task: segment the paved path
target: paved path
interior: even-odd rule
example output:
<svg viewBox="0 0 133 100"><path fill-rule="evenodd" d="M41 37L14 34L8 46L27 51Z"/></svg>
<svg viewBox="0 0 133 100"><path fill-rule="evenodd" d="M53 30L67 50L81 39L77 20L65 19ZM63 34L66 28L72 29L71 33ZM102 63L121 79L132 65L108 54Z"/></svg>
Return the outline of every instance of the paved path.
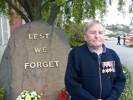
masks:
<svg viewBox="0 0 133 100"><path fill-rule="evenodd" d="M121 45L116 45L116 41L114 40L107 40L109 41L105 41L105 45L110 48L111 48L116 51L119 56L123 65L124 63L128 68L131 73L132 79L133 82L133 47L128 47Z"/></svg>

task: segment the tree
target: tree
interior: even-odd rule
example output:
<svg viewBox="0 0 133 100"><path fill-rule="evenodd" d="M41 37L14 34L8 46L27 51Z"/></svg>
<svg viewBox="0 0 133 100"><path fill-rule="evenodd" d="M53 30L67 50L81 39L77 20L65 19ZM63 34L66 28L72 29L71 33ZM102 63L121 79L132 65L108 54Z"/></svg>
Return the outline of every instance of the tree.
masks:
<svg viewBox="0 0 133 100"><path fill-rule="evenodd" d="M4 0L0 0L0 12L1 12L7 15L8 11L7 7Z"/></svg>
<svg viewBox="0 0 133 100"><path fill-rule="evenodd" d="M56 19L59 15L64 16L63 19L63 20L66 24L68 22L69 24L70 19L74 18L73 19L73 21L77 22L75 23L80 23L82 19L89 17L95 18L96 13L97 9L102 15L105 11L106 5L106 0L0 0L0 1L2 5L8 5L8 8L11 9L11 8L15 10L27 23L35 20L39 20L42 19L46 21L50 24L53 25ZM1 5L0 7L2 7ZM5 6L3 8L5 7L6 8Z"/></svg>

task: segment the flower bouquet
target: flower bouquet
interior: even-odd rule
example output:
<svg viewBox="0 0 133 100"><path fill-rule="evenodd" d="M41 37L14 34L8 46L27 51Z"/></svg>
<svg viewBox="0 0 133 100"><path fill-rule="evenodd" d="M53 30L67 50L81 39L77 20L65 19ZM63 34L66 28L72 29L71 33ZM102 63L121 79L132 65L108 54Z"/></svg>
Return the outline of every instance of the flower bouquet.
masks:
<svg viewBox="0 0 133 100"><path fill-rule="evenodd" d="M38 92L34 91L29 91L23 90L20 94L16 99L17 100L41 100L41 96L36 93Z"/></svg>

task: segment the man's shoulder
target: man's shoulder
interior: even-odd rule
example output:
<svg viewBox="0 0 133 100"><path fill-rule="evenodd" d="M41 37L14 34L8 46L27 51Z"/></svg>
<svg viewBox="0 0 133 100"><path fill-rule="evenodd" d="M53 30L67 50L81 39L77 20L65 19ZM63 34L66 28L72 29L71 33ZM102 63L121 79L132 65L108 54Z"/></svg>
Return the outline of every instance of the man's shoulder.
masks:
<svg viewBox="0 0 133 100"><path fill-rule="evenodd" d="M73 50L70 51L81 51L85 49L87 48L85 47L87 47L85 43L81 44L83 45L77 46L71 49Z"/></svg>
<svg viewBox="0 0 133 100"><path fill-rule="evenodd" d="M114 50L110 48L106 47L106 52L107 54L110 53L115 56L117 56L118 55L115 50Z"/></svg>
<svg viewBox="0 0 133 100"><path fill-rule="evenodd" d="M106 47L106 50L109 52L115 52L113 49Z"/></svg>

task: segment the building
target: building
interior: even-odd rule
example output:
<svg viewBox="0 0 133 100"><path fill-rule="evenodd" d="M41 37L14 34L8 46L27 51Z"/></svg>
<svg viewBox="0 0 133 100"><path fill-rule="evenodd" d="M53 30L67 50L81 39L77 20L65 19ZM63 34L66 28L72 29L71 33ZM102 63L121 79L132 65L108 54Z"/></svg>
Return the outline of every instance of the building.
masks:
<svg viewBox="0 0 133 100"><path fill-rule="evenodd" d="M10 38L10 27L8 18L2 14L0 14L0 45L6 45L8 42L9 36Z"/></svg>

